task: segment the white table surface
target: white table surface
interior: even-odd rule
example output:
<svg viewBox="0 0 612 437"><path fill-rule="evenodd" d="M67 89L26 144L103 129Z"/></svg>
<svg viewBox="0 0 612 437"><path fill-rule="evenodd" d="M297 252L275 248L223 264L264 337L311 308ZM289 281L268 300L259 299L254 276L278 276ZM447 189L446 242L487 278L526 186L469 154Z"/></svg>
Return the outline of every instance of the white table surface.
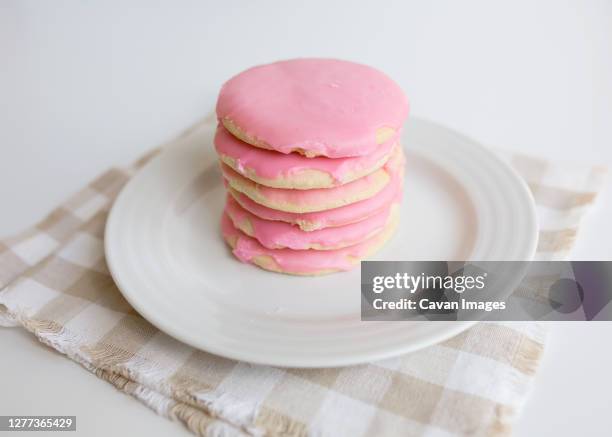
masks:
<svg viewBox="0 0 612 437"><path fill-rule="evenodd" d="M210 111L223 79L249 66L282 58L305 56L339 57L369 63L387 72L399 82L410 97L413 113L442 122L487 143L552 158L612 165L612 3L608 1L559 1L467 2L442 1L413 3L404 1L214 2L44 2L0 0L0 238L34 223L77 188L108 167L128 163L144 151L172 137ZM181 427L162 418L17 329L0 329L0 414L78 415L78 435L163 435L184 432ZM609 435L612 392L608 372L612 365L612 323L555 323L532 394L515 429L516 435ZM585 219L574 253L574 259L612 260L609 224L612 220L612 185L609 181L594 212Z"/></svg>

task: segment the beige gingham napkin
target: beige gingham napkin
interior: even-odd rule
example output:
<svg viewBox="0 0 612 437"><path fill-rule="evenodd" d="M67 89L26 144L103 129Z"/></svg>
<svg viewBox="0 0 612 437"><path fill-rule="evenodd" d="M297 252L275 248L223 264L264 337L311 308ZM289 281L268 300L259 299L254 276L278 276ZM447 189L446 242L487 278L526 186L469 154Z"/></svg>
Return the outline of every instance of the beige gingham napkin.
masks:
<svg viewBox="0 0 612 437"><path fill-rule="evenodd" d="M127 180L159 150L154 151L129 169L112 169L101 175L33 228L0 242L0 325L21 326L33 333L37 338L166 417L182 421L192 432L209 436L262 435L381 436L506 435L525 400L542 353L545 329L537 323L482 323L448 341L402 357L352 367L311 370L273 368L232 361L191 348L162 333L138 315L122 297L107 270L103 254L103 234L106 217L116 195ZM600 187L604 169L559 164L500 151L527 181L536 198L540 227L537 259L565 258L573 244L582 215L589 209ZM202 127L195 126L183 135L199 135Z"/></svg>

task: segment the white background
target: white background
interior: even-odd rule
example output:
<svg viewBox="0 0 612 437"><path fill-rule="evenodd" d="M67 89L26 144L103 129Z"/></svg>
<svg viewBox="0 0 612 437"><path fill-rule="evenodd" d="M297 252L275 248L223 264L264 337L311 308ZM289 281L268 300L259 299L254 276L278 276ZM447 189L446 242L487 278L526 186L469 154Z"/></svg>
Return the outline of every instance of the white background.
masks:
<svg viewBox="0 0 612 437"><path fill-rule="evenodd" d="M211 111L222 81L246 67L283 58L306 56L338 57L374 65L397 80L409 96L413 113L444 123L489 144L556 159L612 165L612 1L548 1L468 2L346 1L102 2L41 2L0 0L0 238L33 224L67 196L109 166L126 164L148 149L172 137ZM82 435L137 434L164 435L182 430L17 330L0 330L0 414L76 414ZM609 372L612 367L612 323L555 324L534 389L514 432L518 435L609 435L612 395ZM573 259L611 260L612 186L608 183L594 212L585 220Z"/></svg>

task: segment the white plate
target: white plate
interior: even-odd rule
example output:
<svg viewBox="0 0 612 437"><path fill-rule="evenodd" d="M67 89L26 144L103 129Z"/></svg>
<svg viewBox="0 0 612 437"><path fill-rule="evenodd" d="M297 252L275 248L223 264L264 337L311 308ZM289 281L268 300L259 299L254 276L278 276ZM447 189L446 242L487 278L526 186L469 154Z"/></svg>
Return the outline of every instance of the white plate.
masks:
<svg viewBox="0 0 612 437"><path fill-rule="evenodd" d="M105 248L109 268L120 290L139 313L163 331L197 348L234 359L279 366L308 367L340 366L377 360L417 350L455 335L470 326L473 322L360 322L360 269L319 277L297 277L267 272L239 262L233 257L220 236L220 218L224 201L224 191L212 143L214 127L211 123L201 125L153 160L127 184L115 203L106 226ZM403 142L408 156L401 226L397 233L373 260L531 260L538 240L534 201L526 186L509 166L474 141L434 123L413 119L406 126Z"/></svg>

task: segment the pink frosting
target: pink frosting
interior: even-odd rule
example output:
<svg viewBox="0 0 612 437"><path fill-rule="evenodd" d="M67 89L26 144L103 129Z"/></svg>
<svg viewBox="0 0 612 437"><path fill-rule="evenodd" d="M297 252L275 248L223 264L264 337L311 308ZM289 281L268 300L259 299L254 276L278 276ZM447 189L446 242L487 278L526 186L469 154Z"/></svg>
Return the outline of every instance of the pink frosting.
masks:
<svg viewBox="0 0 612 437"><path fill-rule="evenodd" d="M329 270L348 270L357 265L356 261L366 256L370 248L379 242L380 233L367 240L355 245L335 250L303 250L281 249L270 249L266 248L253 238L247 236L235 228L227 214L224 211L221 224L223 236L227 239L237 239L232 253L242 262L251 262L255 256L271 256L283 272L303 274L311 274Z"/></svg>
<svg viewBox="0 0 612 437"><path fill-rule="evenodd" d="M219 119L229 119L249 136L256 138L279 152L286 153L301 149L316 154L334 158L372 154L379 146L376 141L376 131L381 128L392 128L399 132L408 114L408 101L399 86L385 74L369 66L333 59L293 59L251 68L235 76L223 85L218 98L216 110Z"/></svg>
<svg viewBox="0 0 612 437"><path fill-rule="evenodd" d="M318 170L330 174L338 185L343 184L353 173L375 169L376 164L382 161L391 151L397 140L397 135L367 155L355 157L332 159L324 157L307 158L297 153L282 154L252 146L241 141L228 132L223 126L219 125L215 136L214 143L218 153L234 159L237 163L237 167L240 173L244 173L245 169L249 169L253 171L260 177L268 179L275 179L288 177L303 170Z"/></svg>
<svg viewBox="0 0 612 437"><path fill-rule="evenodd" d="M312 248L322 249L335 249L355 244L365 240L384 228L388 220L391 209L391 205L377 213L361 221L341 227L324 229L310 232L303 231L298 227L284 222L264 220L243 209L232 196L228 195L225 211L236 227L240 228L239 224L248 221L252 229L252 237L259 241L264 247L272 249L283 248L288 248L296 250L304 250Z"/></svg>
<svg viewBox="0 0 612 437"><path fill-rule="evenodd" d="M314 230L347 225L363 220L388 208L392 202L401 200L402 192L402 174L394 174L390 183L375 196L355 203L328 210L309 213L296 213L280 211L258 204L245 195L234 190L230 191L242 207L258 217L267 220L279 221L298 225L303 229Z"/></svg>

